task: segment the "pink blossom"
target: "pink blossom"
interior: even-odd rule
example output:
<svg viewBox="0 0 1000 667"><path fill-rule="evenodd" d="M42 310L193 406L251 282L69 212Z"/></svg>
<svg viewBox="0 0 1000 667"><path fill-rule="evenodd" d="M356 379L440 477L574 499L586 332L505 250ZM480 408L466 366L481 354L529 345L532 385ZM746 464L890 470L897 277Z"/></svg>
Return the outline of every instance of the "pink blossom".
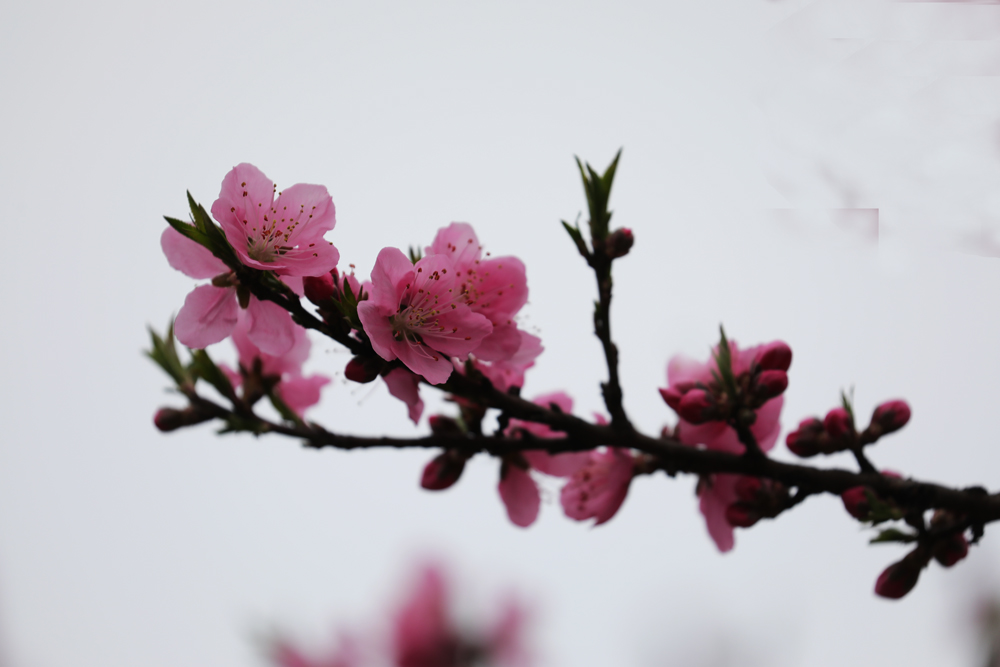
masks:
<svg viewBox="0 0 1000 667"><path fill-rule="evenodd" d="M611 519L625 500L634 472L634 458L631 452L625 448L608 447L602 450L594 450L588 453L587 463L575 471L561 491L560 498L565 514L572 519L582 521L592 518L596 519L595 525L599 525Z"/></svg>
<svg viewBox="0 0 1000 667"><path fill-rule="evenodd" d="M393 641L395 664L399 667L458 667L459 640L448 619L446 592L443 575L438 568L428 567L421 574L416 588L395 616Z"/></svg>
<svg viewBox="0 0 1000 667"><path fill-rule="evenodd" d="M190 348L203 348L223 340L232 333L241 314L236 286L227 266L202 246L169 227L161 234L161 246L171 266L192 278L201 279L219 277L229 285L218 287L213 284L201 285L189 293L175 320L174 330L178 340ZM245 316L248 322L248 333L259 348L275 355L287 353L294 341L294 332L297 328L289 313L276 304L259 300L250 294L246 305Z"/></svg>
<svg viewBox="0 0 1000 667"><path fill-rule="evenodd" d="M278 377L279 381L275 386L276 393L287 406L301 417L306 409L318 403L322 387L330 382L329 378L319 375L304 377L301 372L301 367L308 357L311 345L305 330L300 327L294 328L293 343L287 352L281 355L270 355L254 344L248 322L245 318L235 328L232 334L232 340L238 351L240 364L247 373L259 371L262 376ZM233 375L231 371L230 378L237 386L243 376Z"/></svg>
<svg viewBox="0 0 1000 667"><path fill-rule="evenodd" d="M500 616L488 631L486 642L486 652L496 664L506 667L528 667L532 662L523 638L528 619L526 609L514 599L510 598L503 603Z"/></svg>
<svg viewBox="0 0 1000 667"><path fill-rule="evenodd" d="M415 424L419 423L424 407L424 403L419 395L419 387L420 377L404 368L396 368L391 371L383 378L391 395L404 402L408 409L408 416Z"/></svg>
<svg viewBox="0 0 1000 667"><path fill-rule="evenodd" d="M471 225L457 222L439 230L432 244L426 249L428 255L444 255L450 258L459 276L457 283L465 302L475 312L486 316L493 325L492 332L481 341L474 354L483 361L496 361L508 359L517 352L521 344L520 333L513 320L515 315L527 301L528 293L525 267L520 260L513 256L483 259L481 246Z"/></svg>
<svg viewBox="0 0 1000 667"><path fill-rule="evenodd" d="M432 255L423 258L414 265L397 248L384 248L379 254L372 275L371 297L358 305L359 317L376 353L388 362L398 358L412 371L423 376L430 384L441 384L447 380L453 369L449 356L463 357L473 351L492 330L492 325L486 317L471 310L464 302L451 259L444 255Z"/></svg>
<svg viewBox="0 0 1000 667"><path fill-rule="evenodd" d="M300 184L289 187L275 199L275 185L258 168L246 162L233 168L224 178L219 197L212 206L211 212L222 228L241 261L248 266L291 276L319 276L332 270L337 264L339 253L332 244L324 239L324 234L335 227L335 210L332 199L324 186Z"/></svg>
<svg viewBox="0 0 1000 667"><path fill-rule="evenodd" d="M700 510L704 517L708 531L720 552L724 553L730 551L734 545L733 527L727 519L727 509L739 499L735 488L741 476L729 474L716 474L702 480L699 484L698 492Z"/></svg>
<svg viewBox="0 0 1000 667"><path fill-rule="evenodd" d="M544 349L539 338L523 331L518 330L520 342L517 349L509 359L491 362L485 362L475 358L474 363L475 367L491 382L496 389L502 392L506 392L512 387L522 387L526 370L535 365L535 360ZM457 362L456 366L461 370L462 364Z"/></svg>

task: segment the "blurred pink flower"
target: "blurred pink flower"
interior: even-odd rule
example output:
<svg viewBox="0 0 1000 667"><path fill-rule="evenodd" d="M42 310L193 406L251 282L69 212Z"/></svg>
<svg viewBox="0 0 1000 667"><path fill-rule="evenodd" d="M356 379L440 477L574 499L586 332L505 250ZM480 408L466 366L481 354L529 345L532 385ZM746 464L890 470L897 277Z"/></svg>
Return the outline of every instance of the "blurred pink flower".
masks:
<svg viewBox="0 0 1000 667"><path fill-rule="evenodd" d="M624 448L608 447L601 450L594 450L588 453L587 463L574 471L561 491L560 498L565 514L572 519L582 521L592 518L596 519L595 525L599 525L611 519L625 500L634 474L634 458L631 452Z"/></svg>

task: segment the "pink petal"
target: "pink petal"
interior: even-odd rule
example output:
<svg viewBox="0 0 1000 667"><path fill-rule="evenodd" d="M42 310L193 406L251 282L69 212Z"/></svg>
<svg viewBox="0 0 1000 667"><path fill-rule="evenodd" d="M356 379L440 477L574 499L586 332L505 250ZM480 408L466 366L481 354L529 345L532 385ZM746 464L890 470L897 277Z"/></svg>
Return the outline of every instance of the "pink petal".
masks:
<svg viewBox="0 0 1000 667"><path fill-rule="evenodd" d="M513 523L520 527L528 527L536 520L540 507L540 495L537 486L528 473L517 466L505 462L501 467L501 477L498 488L502 500L505 504L508 516Z"/></svg>
<svg viewBox="0 0 1000 667"><path fill-rule="evenodd" d="M757 410L757 421L750 427L763 451L768 451L773 448L779 436L781 428L780 421L780 415L783 405L784 396L779 396L765 403L762 407Z"/></svg>
<svg viewBox="0 0 1000 667"><path fill-rule="evenodd" d="M467 223L453 222L448 226L439 230L431 246L426 248L426 255L439 254L445 254L450 258L457 268L466 269L472 267L481 255L481 247L472 226Z"/></svg>
<svg viewBox="0 0 1000 667"><path fill-rule="evenodd" d="M280 277L281 281L287 285L295 294L301 297L304 296L303 278L301 276L281 275Z"/></svg>
<svg viewBox="0 0 1000 667"><path fill-rule="evenodd" d="M511 323L498 326L494 326L492 332L484 338L480 344L473 352L478 359L491 362L507 360L513 357L518 351L522 342L520 332L515 324Z"/></svg>
<svg viewBox="0 0 1000 667"><path fill-rule="evenodd" d="M276 388L281 398L288 407L301 417L306 409L315 405L319 402L322 387L331 382L329 378L319 375L313 375L308 377L294 376L279 383Z"/></svg>
<svg viewBox="0 0 1000 667"><path fill-rule="evenodd" d="M528 614L524 607L515 600L509 598L503 605L500 617L487 633L488 653L494 661L506 667L527 667L531 664L530 657L526 648L523 636L528 623Z"/></svg>
<svg viewBox="0 0 1000 667"><path fill-rule="evenodd" d="M441 384L447 381L453 370L453 365L448 357L434 352L425 345L403 341L392 347L394 351L400 360L413 372L424 377L429 384Z"/></svg>
<svg viewBox="0 0 1000 667"><path fill-rule="evenodd" d="M264 352L250 339L249 334L250 319L245 315L237 324L232 333L232 340L239 354L240 363L247 369L252 368L256 359L261 359L262 374L280 376L287 374L299 374L302 366L308 358L311 347L311 343L304 328L296 326L292 328L293 343L287 352L281 355L271 355Z"/></svg>
<svg viewBox="0 0 1000 667"><path fill-rule="evenodd" d="M280 213L287 210L290 214L301 210L306 212L309 217L306 222L297 227L290 237L290 241L295 241L301 238L314 240L320 238L336 226L335 208L331 197L326 187L321 185L303 184L295 184L281 192L274 204L275 209Z"/></svg>
<svg viewBox="0 0 1000 667"><path fill-rule="evenodd" d="M389 310L390 314L396 312L405 284L413 280L414 266L406 256L397 248L387 247L380 251L371 274L372 289L369 301Z"/></svg>
<svg viewBox="0 0 1000 667"><path fill-rule="evenodd" d="M358 304L358 314L364 330L368 336L375 352L386 361L391 361L397 358L395 350L392 326L389 319L393 311L383 307L373 300L369 300Z"/></svg>
<svg viewBox="0 0 1000 667"><path fill-rule="evenodd" d="M571 475L579 469L587 465L590 459L590 452L571 452L556 454L550 454L543 450L528 450L521 452L533 469L548 475L560 477L566 477Z"/></svg>
<svg viewBox="0 0 1000 667"><path fill-rule="evenodd" d="M532 402L550 409L553 404L562 412L566 414L571 414L573 407L573 400L566 392L559 391L535 397Z"/></svg>
<svg viewBox="0 0 1000 667"><path fill-rule="evenodd" d="M705 519L708 531L720 552L724 553L730 551L734 545L733 527L728 523L725 516L727 507L736 501L735 485L739 475L718 474L713 476L713 481L711 487L703 489L700 494L700 509Z"/></svg>
<svg viewBox="0 0 1000 667"><path fill-rule="evenodd" d="M186 237L172 227L167 227L161 236L161 247L171 267L194 279L208 279L229 271L227 265L211 253L208 249L196 242Z"/></svg>
<svg viewBox="0 0 1000 667"><path fill-rule="evenodd" d="M231 367L224 363L218 363L217 365L221 371L225 374L234 388L238 388L242 382L242 374L231 368Z"/></svg>
<svg viewBox="0 0 1000 667"><path fill-rule="evenodd" d="M472 305L473 309L485 315L495 323L499 324L504 323L514 316L527 301L528 295L525 265L516 257L501 257L480 262L476 270L478 280L474 283L476 294L475 304Z"/></svg>
<svg viewBox="0 0 1000 667"><path fill-rule="evenodd" d="M418 423L425 405L419 395L419 377L406 369L396 368L384 376L384 380L391 395L404 402L407 406L410 419L416 424Z"/></svg>
<svg viewBox="0 0 1000 667"><path fill-rule="evenodd" d="M680 418L677 428L677 437L683 444L692 445L704 445L709 449L737 454L744 453L744 445L740 443L735 430L722 422L707 422L696 426Z"/></svg>
<svg viewBox="0 0 1000 667"><path fill-rule="evenodd" d="M180 342L191 348L203 348L222 340L231 334L237 322L239 310L235 288L218 288L211 285L201 285L189 293L174 322L174 332Z"/></svg>
<svg viewBox="0 0 1000 667"><path fill-rule="evenodd" d="M616 513L626 497L634 472L634 459L629 451L621 448L609 448L604 451L595 451L590 453L588 465L577 470L561 491L560 498L564 511L568 517L581 521L591 518L596 518L595 525L599 525L611 519Z"/></svg>
<svg viewBox="0 0 1000 667"><path fill-rule="evenodd" d="M295 343L295 325L287 311L271 301L262 301L252 295L246 312L247 324L247 337L264 353L275 356L280 356L289 352Z"/></svg>
<svg viewBox="0 0 1000 667"><path fill-rule="evenodd" d="M668 361L667 374L668 385L672 386L682 383L703 383L707 384L712 381L711 369L715 367L713 362L700 362L682 355L676 355Z"/></svg>
<svg viewBox="0 0 1000 667"><path fill-rule="evenodd" d="M449 649L454 652L454 633L447 618L446 591L443 576L437 567L428 567L423 570L417 586L395 617L393 642L395 665L427 665L448 665Z"/></svg>
<svg viewBox="0 0 1000 667"><path fill-rule="evenodd" d="M235 167L224 177L219 197L213 204L211 210L212 215L220 224L228 240L243 262L248 265L267 270L266 265L250 258L247 254L247 226L255 226L263 224L262 218L270 209L274 195L274 184L256 167L247 163L241 163Z"/></svg>

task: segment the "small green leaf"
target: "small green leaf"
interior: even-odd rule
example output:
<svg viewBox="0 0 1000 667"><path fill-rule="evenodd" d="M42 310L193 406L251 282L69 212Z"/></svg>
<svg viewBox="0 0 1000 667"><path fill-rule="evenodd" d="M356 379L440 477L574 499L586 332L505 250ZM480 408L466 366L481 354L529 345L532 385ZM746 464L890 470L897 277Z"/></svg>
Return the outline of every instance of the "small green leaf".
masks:
<svg viewBox="0 0 1000 667"><path fill-rule="evenodd" d="M870 544L894 542L907 543L915 542L919 538L915 534L904 532L894 528L888 528L879 532L879 534L870 540Z"/></svg>
<svg viewBox="0 0 1000 667"><path fill-rule="evenodd" d="M722 325L720 323L720 342L717 349L713 354L722 380L722 384L730 395L735 395L736 391L736 382L732 367L732 356L730 346Z"/></svg>
<svg viewBox="0 0 1000 667"><path fill-rule="evenodd" d="M173 379L178 386L192 382L188 372L178 357L173 335L173 320L168 327L166 338L161 338L150 326L149 330L153 347L145 353Z"/></svg>
<svg viewBox="0 0 1000 667"><path fill-rule="evenodd" d="M847 412L851 420L852 427L856 427L855 417L853 407L853 386L851 389L850 396L842 390L841 395L842 403L843 407Z"/></svg>
<svg viewBox="0 0 1000 667"><path fill-rule="evenodd" d="M589 257L589 252L581 232L578 227L571 226L565 221L560 221L563 226L572 239L581 255L585 258Z"/></svg>
<svg viewBox="0 0 1000 667"><path fill-rule="evenodd" d="M412 264L416 264L422 258L422 254L418 246L417 248L409 246L408 250L409 258Z"/></svg>
<svg viewBox="0 0 1000 667"><path fill-rule="evenodd" d="M204 349L196 349L191 350L192 364L192 368L196 377L204 380L214 387L221 394L232 401L236 400L235 392L228 377L214 362Z"/></svg>

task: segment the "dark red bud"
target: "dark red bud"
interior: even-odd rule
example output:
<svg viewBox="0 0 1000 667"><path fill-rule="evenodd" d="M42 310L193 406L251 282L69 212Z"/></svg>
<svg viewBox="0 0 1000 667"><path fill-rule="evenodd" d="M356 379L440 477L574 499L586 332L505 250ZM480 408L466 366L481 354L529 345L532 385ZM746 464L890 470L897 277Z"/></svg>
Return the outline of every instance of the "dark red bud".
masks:
<svg viewBox="0 0 1000 667"><path fill-rule="evenodd" d="M183 410L179 410L172 408L162 408L155 413L154 418L154 424L156 428L163 432L169 432L187 426L198 424L213 419L212 415L196 410L192 406Z"/></svg>
<svg viewBox="0 0 1000 667"><path fill-rule="evenodd" d="M820 439L825 433L823 422L816 418L809 418L800 422L798 429L788 434L786 441L787 448L799 457L807 458L822 452Z"/></svg>
<svg viewBox="0 0 1000 667"><path fill-rule="evenodd" d="M876 581L875 592L879 596L891 599L900 599L914 588L917 583L920 573L926 563L925 559L919 550L915 550L898 562L891 565L883 571Z"/></svg>
<svg viewBox="0 0 1000 667"><path fill-rule="evenodd" d="M761 516L759 512L754 508L746 503L739 502L729 505L726 509L725 517L727 522L732 526L746 528L750 527L760 520Z"/></svg>
<svg viewBox="0 0 1000 667"><path fill-rule="evenodd" d="M344 372L347 379L360 383L366 383L374 381L378 377L383 364L382 360L377 358L362 356L356 356L351 359L346 366Z"/></svg>
<svg viewBox="0 0 1000 667"><path fill-rule="evenodd" d="M706 391L699 389L692 389L683 396L676 410L680 417L691 424L701 424L711 420L711 414L714 404Z"/></svg>
<svg viewBox="0 0 1000 667"><path fill-rule="evenodd" d="M934 545L933 554L934 558L944 567L950 567L968 555L968 542L964 535L958 534L941 540Z"/></svg>
<svg viewBox="0 0 1000 667"><path fill-rule="evenodd" d="M329 272L320 276L313 277L309 276L303 278L303 287L305 295L313 304L320 306L327 305L335 292L333 275Z"/></svg>
<svg viewBox="0 0 1000 667"><path fill-rule="evenodd" d="M755 387L757 397L766 400L779 396L784 392L788 385L788 377L786 372L781 370L765 370L759 374L756 380Z"/></svg>
<svg viewBox="0 0 1000 667"><path fill-rule="evenodd" d="M739 500L750 503L756 500L761 489L762 485L762 481L758 478L746 476L741 476L737 481L735 485L735 492Z"/></svg>
<svg viewBox="0 0 1000 667"><path fill-rule="evenodd" d="M607 238L605 242L605 251L609 257L613 259L622 257L626 255L634 244L634 236L632 232L629 228L620 228L611 233Z"/></svg>
<svg viewBox="0 0 1000 667"><path fill-rule="evenodd" d="M684 395L675 388L671 387L669 388L660 388L659 392L664 400L671 409L677 411L682 398Z"/></svg>
<svg viewBox="0 0 1000 667"><path fill-rule="evenodd" d="M433 415L429 417L428 422L432 432L436 435L462 435L464 432L458 421L453 418L442 415Z"/></svg>
<svg viewBox="0 0 1000 667"><path fill-rule="evenodd" d="M900 429L908 422L911 416L911 410L908 404L902 400L892 400L880 404L874 411L872 418L872 425L877 424L880 428L882 434L890 433Z"/></svg>
<svg viewBox="0 0 1000 667"><path fill-rule="evenodd" d="M790 366L792 358L792 352L789 346L782 341L774 341L766 346L758 352L756 361L758 366L764 370L772 370L787 371Z"/></svg>
<svg viewBox="0 0 1000 667"><path fill-rule="evenodd" d="M425 466L421 479L421 487L430 490L443 490L453 485L460 477L464 469L465 459L454 457L445 452L437 456Z"/></svg>
<svg viewBox="0 0 1000 667"><path fill-rule="evenodd" d="M859 486L850 488L841 494L841 496L845 509L855 518L859 520L867 520L870 513L870 506L868 496L871 490L863 486Z"/></svg>
<svg viewBox="0 0 1000 667"><path fill-rule="evenodd" d="M829 411L823 422L825 430L834 438L839 438L852 432L853 430L851 416L845 408L839 407Z"/></svg>

